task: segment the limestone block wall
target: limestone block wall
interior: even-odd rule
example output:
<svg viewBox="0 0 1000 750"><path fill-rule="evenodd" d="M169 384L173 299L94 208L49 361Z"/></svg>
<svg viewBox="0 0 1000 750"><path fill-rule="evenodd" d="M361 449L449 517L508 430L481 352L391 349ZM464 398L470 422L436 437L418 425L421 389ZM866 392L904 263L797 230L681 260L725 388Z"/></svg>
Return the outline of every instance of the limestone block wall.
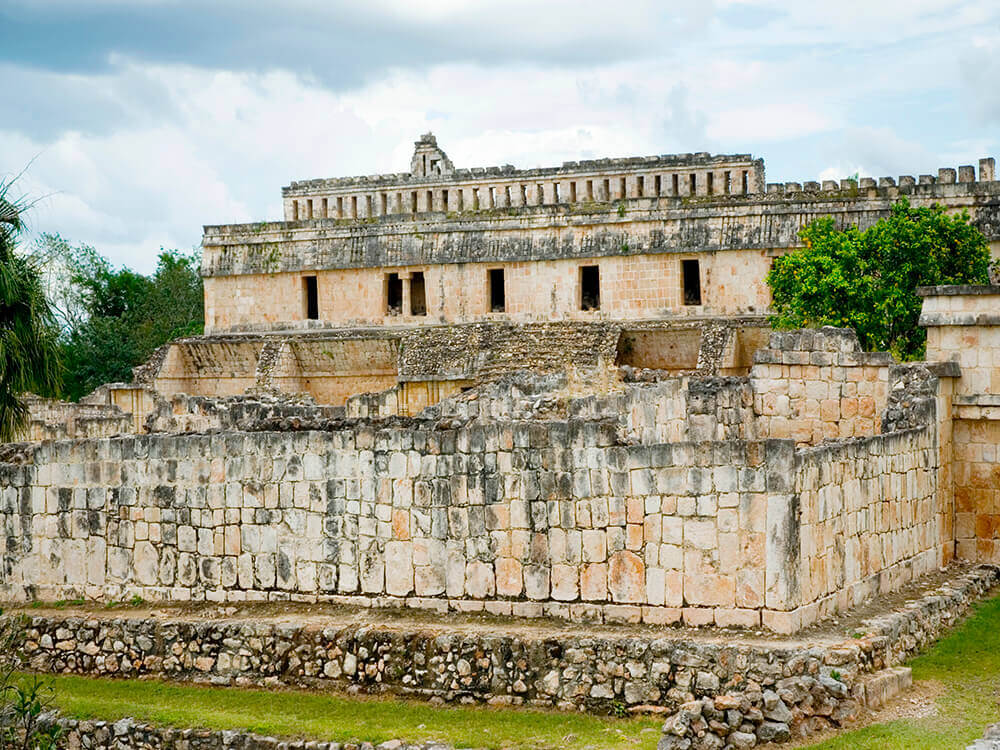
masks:
<svg viewBox="0 0 1000 750"><path fill-rule="evenodd" d="M264 420L275 419L330 419L343 417L343 408L318 404L309 397L262 392L252 396L218 398L177 394L168 400L161 399L157 409L150 414L144 426L144 431L155 433L169 433L223 431L248 429Z"/></svg>
<svg viewBox="0 0 1000 750"><path fill-rule="evenodd" d="M894 361L889 354L863 352L853 330L826 328L818 330L772 332L769 348L757 351L750 377L754 393L754 408L759 417L757 423L758 437L791 438L801 444L814 444L826 439L874 435L880 431L881 416L887 404L890 366Z"/></svg>
<svg viewBox="0 0 1000 750"><path fill-rule="evenodd" d="M954 485L956 554L961 558L985 562L1000 562L1000 416L992 419L958 419L953 424L953 473Z"/></svg>
<svg viewBox="0 0 1000 750"><path fill-rule="evenodd" d="M210 436L138 436L109 440L47 443L37 448L32 465L4 469L4 593L63 599L72 595L119 596L131 591L150 599L257 599L296 596L348 596L420 606L446 601L453 608L588 618L757 624L760 620L763 581L784 575L784 568L769 569L763 551L768 513L766 463L770 454L791 456L791 443L731 442L618 447L611 424L566 423L473 425L454 431L361 428L329 433L222 433Z"/></svg>
<svg viewBox="0 0 1000 750"><path fill-rule="evenodd" d="M1000 395L1000 286L949 286L945 287L929 287L919 290L924 298L920 322L927 330L927 359L938 361L956 361L961 367L961 378L956 384L956 403L975 404L977 397L988 394Z"/></svg>
<svg viewBox="0 0 1000 750"><path fill-rule="evenodd" d="M407 331L400 345L399 377L402 381L491 379L520 370L552 372L565 370L568 366L595 367L600 361L613 364L621 328L612 322L554 322L517 325L504 321L456 326L438 326Z"/></svg>
<svg viewBox="0 0 1000 750"><path fill-rule="evenodd" d="M938 455L933 426L802 450L798 452L793 483L801 520L801 547L796 565L797 580L789 582L800 590L803 621L808 622L831 612L848 609L875 595L893 591L918 576L937 568L940 557L939 529L942 521L942 509L937 505Z"/></svg>
<svg viewBox="0 0 1000 750"><path fill-rule="evenodd" d="M283 343L269 374L267 384L287 393L309 393L320 403L340 405L352 394L384 390L397 382L397 345L394 340L383 337L372 338L312 339L287 340Z"/></svg>
<svg viewBox="0 0 1000 750"><path fill-rule="evenodd" d="M231 396L240 394L257 383L256 368L263 346L263 341L253 339L211 340L188 339L171 343L162 363L152 380L153 387L164 396L171 396L177 393L185 393L212 396Z"/></svg>
<svg viewBox="0 0 1000 750"><path fill-rule="evenodd" d="M1000 560L1000 453L1000 286L949 286L920 289L924 297L920 323L927 328L927 359L957 364L957 377L950 378L950 402L946 406L951 420L942 451L950 464L949 479L954 502L954 525L955 553L962 558L987 562Z"/></svg>
<svg viewBox="0 0 1000 750"><path fill-rule="evenodd" d="M769 293L763 279L771 260L767 253L759 250L707 254L685 253L639 254L615 248L616 256L539 260L515 260L500 256L484 262L405 266L395 264L390 257L379 268L309 269L299 272L257 273L235 276L207 276L205 282L206 332L314 325L307 317L305 276L315 277L318 308L316 325L459 323L486 319L511 321L637 319L667 315L733 315L762 312L769 306ZM599 266L599 309L584 309L580 268ZM685 297L682 262L698 259L699 297L697 305ZM504 310L494 311L490 294L490 271L504 271ZM400 278L404 291L399 306L390 306L388 279L391 273ZM423 276L424 302L415 315L412 289L416 272ZM520 243L517 237L509 236L493 242ZM473 240L455 239L462 244Z"/></svg>
<svg viewBox="0 0 1000 750"><path fill-rule="evenodd" d="M134 431L132 416L113 404L100 404L74 403L28 395L27 402L30 418L22 439L32 441L73 438L90 438L105 437Z"/></svg>

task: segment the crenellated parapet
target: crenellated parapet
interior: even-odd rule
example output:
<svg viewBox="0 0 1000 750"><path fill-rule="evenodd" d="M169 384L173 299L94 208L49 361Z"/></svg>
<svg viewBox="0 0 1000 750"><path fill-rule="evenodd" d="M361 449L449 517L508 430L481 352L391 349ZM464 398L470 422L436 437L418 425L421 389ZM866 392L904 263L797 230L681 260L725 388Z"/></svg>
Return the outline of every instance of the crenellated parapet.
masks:
<svg viewBox="0 0 1000 750"><path fill-rule="evenodd" d="M712 155L704 152L654 156L564 162L561 167L517 169L511 165L457 170L429 132L416 141L410 172L291 182L283 191L285 221L320 219L364 219L387 216L409 216L437 211L454 212L568 204L603 203L639 198L726 195L747 195L764 191L763 162L748 154Z"/></svg>

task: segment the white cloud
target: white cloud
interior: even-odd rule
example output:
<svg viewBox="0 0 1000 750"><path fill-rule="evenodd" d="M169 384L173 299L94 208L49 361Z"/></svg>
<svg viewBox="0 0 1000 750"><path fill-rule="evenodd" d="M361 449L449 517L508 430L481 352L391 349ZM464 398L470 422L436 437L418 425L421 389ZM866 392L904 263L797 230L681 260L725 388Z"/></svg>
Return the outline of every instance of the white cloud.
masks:
<svg viewBox="0 0 1000 750"><path fill-rule="evenodd" d="M463 28L480 35L522 34L536 48L554 39L576 53L573 62L523 58L510 63L468 56L425 65L418 45L408 52L415 64L377 70L366 84L333 90L328 79L298 64L251 71L156 63L111 53L104 73L31 73L31 101L20 117L0 117L0 148L5 170L13 172L38 155L22 185L34 195L53 194L34 209L32 227L93 244L116 260L148 271L161 245L185 248L198 243L202 224L279 218L281 186L294 179L407 170L414 138L432 129L457 166L551 165L572 159L681 151L752 152L767 159L770 180L837 178L857 171L874 176L930 171L950 163L967 163L999 146L1000 101L991 82L1000 74L999 48L980 31L998 14L986 4L943 0L850 1L835 6L806 3L740 2L740 19L758 14L767 28L710 23L716 5L733 9L732 0L676 5L668 17L654 0L626 4L509 1L502 6L442 0L408 4L379 0L364 12L446 35ZM613 37L635 46L634 55L606 54L602 41ZM324 3L300 0L287 11L334 12ZM954 51L978 28L976 40L961 56ZM956 81L964 81L967 102L957 94ZM9 78L18 69L8 64L2 71Z"/></svg>

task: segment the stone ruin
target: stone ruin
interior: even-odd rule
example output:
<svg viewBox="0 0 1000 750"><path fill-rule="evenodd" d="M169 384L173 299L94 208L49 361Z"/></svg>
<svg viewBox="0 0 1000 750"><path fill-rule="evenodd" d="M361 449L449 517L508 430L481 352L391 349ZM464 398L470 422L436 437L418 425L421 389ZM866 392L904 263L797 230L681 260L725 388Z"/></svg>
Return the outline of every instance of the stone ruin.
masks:
<svg viewBox="0 0 1000 750"><path fill-rule="evenodd" d="M372 630L349 624L289 629L262 621L190 623L159 614L112 622L54 614L34 617L27 650L38 669L223 681L337 685L439 698L605 711L657 711L667 714L661 748L747 747L841 725L909 685L901 661L929 642L997 581L997 569L967 567L1000 559L1000 327L998 286L923 289L928 361L898 364L888 354L863 352L851 330L769 331L759 285L770 256L794 246L794 227L811 215L877 218L898 195L970 208L993 244L1000 238L1000 190L986 159L976 175L855 185L763 187L763 165L747 156L688 155L565 165L554 172L456 170L431 137L422 137L409 175L294 184L286 190L286 220L273 225L205 228L207 335L167 344L128 384L110 384L75 406L35 400L28 440L0 448L0 590L7 601L142 599L244 608L275 602L358 611L429 611L442 618L517 618L528 634L514 637L487 623L476 635ZM904 611L866 618L850 638L821 635L825 617L847 618L897 591L917 595ZM937 592L921 597L920 585L944 568L953 572ZM403 183L418 197L412 211L399 211ZM554 621L574 630L557 638L543 630ZM507 297L497 310L496 283Z"/></svg>

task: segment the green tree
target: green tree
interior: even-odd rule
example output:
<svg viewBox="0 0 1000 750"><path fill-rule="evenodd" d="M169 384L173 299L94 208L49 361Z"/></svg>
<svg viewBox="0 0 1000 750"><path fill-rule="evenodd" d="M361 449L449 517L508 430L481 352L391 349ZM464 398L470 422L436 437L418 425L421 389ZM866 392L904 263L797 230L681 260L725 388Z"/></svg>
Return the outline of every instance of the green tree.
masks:
<svg viewBox="0 0 1000 750"><path fill-rule="evenodd" d="M53 259L63 270L56 274L57 304L64 326L61 336L63 357L65 364L64 392L74 401L104 383L130 381L132 368L146 361L156 348L179 336L197 335L203 331L203 296L199 254L161 250L155 272L149 277L125 268L115 268L90 246L72 245L57 235L43 235L36 252L39 256Z"/></svg>
<svg viewBox="0 0 1000 750"><path fill-rule="evenodd" d="M27 424L28 411L24 398L26 392L52 392L58 387L59 375L57 331L53 314L45 295L40 271L31 258L18 252L17 245L23 225L23 204L9 194L11 182L0 183L0 442L13 441Z"/></svg>
<svg viewBox="0 0 1000 750"><path fill-rule="evenodd" d="M799 232L805 247L776 259L767 279L773 297L773 328L816 327L826 325L854 328L865 350L888 350L902 360L923 357L927 334L918 324L921 302L915 291L918 286L989 282L990 256L985 236L972 224L966 211L950 217L941 206L912 207L904 197L891 207L890 215L863 232L853 226L839 231L830 217L815 220Z"/></svg>

